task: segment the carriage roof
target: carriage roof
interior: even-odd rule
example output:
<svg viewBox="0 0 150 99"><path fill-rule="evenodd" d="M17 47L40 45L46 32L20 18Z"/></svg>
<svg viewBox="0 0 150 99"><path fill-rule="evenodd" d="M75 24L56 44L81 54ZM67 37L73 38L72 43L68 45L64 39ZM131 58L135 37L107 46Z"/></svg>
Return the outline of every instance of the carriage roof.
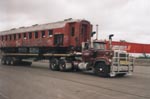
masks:
<svg viewBox="0 0 150 99"><path fill-rule="evenodd" d="M14 28L9 30L3 31L0 32L0 35L12 34L17 33L31 32L34 31L46 30L58 28L64 27L66 24L67 23L74 22L78 22L83 20L77 19L65 19L67 20L56 22L44 24L37 24L30 26L26 27Z"/></svg>

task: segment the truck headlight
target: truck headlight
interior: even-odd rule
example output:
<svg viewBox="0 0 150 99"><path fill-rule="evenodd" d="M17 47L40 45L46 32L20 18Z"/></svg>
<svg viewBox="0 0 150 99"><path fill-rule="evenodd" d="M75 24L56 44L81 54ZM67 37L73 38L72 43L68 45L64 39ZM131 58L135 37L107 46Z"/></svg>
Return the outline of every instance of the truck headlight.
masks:
<svg viewBox="0 0 150 99"><path fill-rule="evenodd" d="M112 59L109 59L109 62L112 62Z"/></svg>

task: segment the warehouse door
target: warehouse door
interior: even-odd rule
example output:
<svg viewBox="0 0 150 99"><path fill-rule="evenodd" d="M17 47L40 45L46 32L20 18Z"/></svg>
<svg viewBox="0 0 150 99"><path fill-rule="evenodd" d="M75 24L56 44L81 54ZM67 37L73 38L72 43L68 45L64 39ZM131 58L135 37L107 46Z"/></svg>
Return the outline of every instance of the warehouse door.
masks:
<svg viewBox="0 0 150 99"><path fill-rule="evenodd" d="M62 34L55 34L54 37L54 45L57 46L63 45L63 41L64 35Z"/></svg>

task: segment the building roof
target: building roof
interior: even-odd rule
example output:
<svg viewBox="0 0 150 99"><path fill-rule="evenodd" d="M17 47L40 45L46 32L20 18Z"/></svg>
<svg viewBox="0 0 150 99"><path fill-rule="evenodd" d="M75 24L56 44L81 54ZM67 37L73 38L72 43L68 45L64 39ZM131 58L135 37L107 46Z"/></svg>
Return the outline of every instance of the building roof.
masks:
<svg viewBox="0 0 150 99"><path fill-rule="evenodd" d="M56 22L44 24L36 24L31 26L25 27L15 28L8 30L4 31L0 31L0 35L13 34L17 33L21 33L35 31L45 30L59 28L63 27L67 24L65 23L72 22L78 22L82 20L78 19L75 19L69 18L71 19L66 19L63 21Z"/></svg>

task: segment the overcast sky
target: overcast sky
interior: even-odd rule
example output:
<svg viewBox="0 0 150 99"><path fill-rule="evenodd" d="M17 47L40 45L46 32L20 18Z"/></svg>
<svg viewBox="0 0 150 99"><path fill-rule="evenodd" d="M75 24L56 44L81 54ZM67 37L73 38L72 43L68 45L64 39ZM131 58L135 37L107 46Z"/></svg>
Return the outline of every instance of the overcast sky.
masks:
<svg viewBox="0 0 150 99"><path fill-rule="evenodd" d="M113 39L116 40L125 40L131 42L145 43L150 44L150 0L0 0L0 31L23 26L29 26L35 24L47 23L52 22L63 20L67 18L84 19L86 19L90 21L94 26L94 31L95 29L95 25L99 23L99 39L109 38L108 37L109 34L113 34L115 35Z"/></svg>

